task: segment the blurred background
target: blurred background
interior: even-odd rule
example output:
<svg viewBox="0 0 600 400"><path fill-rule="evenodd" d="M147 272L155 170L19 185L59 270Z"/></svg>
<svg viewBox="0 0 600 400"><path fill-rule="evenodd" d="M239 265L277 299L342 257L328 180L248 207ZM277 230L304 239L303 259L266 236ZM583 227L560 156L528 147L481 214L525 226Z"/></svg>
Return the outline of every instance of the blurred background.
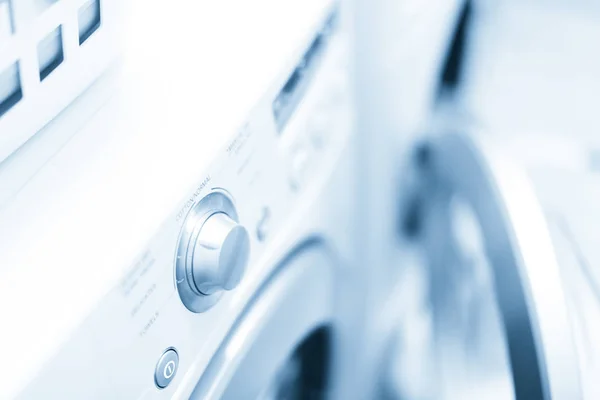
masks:
<svg viewBox="0 0 600 400"><path fill-rule="evenodd" d="M407 313L398 330L389 383L394 398L591 398L599 395L592 377L599 358L589 335L597 326L597 277L592 222L597 211L581 206L598 195L595 155L597 151L598 57L593 48L600 37L597 6L591 3L486 1L410 3L389 1L356 6L359 135L363 135L363 147L373 146L364 165L370 176L368 200L375 216L364 222L367 231L375 233L367 260L392 260L406 286L396 286L398 307ZM401 240L383 256L380 245L398 225L382 226L394 202L400 202ZM414 267L408 267L405 238L419 248ZM386 282L393 273L387 272L380 278ZM381 197L381 188L393 188ZM552 349L560 341L562 350Z"/></svg>

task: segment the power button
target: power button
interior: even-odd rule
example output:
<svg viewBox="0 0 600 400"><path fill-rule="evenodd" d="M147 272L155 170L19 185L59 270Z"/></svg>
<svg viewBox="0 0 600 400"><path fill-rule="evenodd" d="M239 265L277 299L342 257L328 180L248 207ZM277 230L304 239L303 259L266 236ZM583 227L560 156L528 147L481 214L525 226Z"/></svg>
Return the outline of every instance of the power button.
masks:
<svg viewBox="0 0 600 400"><path fill-rule="evenodd" d="M166 388L174 378L178 368L178 364L179 360L177 352L173 349L168 349L163 353L158 362L156 366L155 373L155 382L157 386L161 389Z"/></svg>

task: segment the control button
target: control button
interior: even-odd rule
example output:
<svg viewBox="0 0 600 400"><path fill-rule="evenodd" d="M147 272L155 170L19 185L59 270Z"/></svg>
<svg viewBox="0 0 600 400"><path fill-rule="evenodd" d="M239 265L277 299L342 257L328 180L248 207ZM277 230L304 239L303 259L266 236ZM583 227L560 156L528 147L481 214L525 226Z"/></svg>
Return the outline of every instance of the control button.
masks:
<svg viewBox="0 0 600 400"><path fill-rule="evenodd" d="M155 373L155 382L157 386L162 389L167 387L174 378L176 374L178 368L179 358L177 352L173 349L168 349L163 353L158 362L156 366Z"/></svg>
<svg viewBox="0 0 600 400"><path fill-rule="evenodd" d="M264 207L260 218L257 224L256 231L256 236L259 241L263 241L266 237L268 233L269 228L270 216L270 210L268 207Z"/></svg>
<svg viewBox="0 0 600 400"><path fill-rule="evenodd" d="M299 148L293 155L291 167L290 185L293 190L298 190L306 169L308 165L308 155L307 151L303 148Z"/></svg>
<svg viewBox="0 0 600 400"><path fill-rule="evenodd" d="M194 283L199 292L204 295L209 295L221 290L232 290L238 285L242 278L249 258L250 248L250 239L247 230L223 212L218 212L209 216L201 227L194 247L192 259L192 271Z"/></svg>
<svg viewBox="0 0 600 400"><path fill-rule="evenodd" d="M341 71L332 82L332 85L330 89L330 103L337 107L341 104L346 103L349 98L348 89L348 78L345 73L346 72Z"/></svg>
<svg viewBox="0 0 600 400"><path fill-rule="evenodd" d="M322 148L327 134L330 129L330 125L331 121L329 116L325 114L325 110L319 109L321 110L317 110L315 115L313 115L308 124L308 133L310 137L312 144L315 149L319 149Z"/></svg>

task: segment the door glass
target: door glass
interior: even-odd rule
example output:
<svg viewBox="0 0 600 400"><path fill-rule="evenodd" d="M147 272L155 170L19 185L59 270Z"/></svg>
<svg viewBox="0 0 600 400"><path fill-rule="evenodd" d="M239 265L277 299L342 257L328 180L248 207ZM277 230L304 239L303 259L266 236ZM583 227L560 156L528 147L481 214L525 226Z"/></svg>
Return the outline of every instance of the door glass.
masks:
<svg viewBox="0 0 600 400"><path fill-rule="evenodd" d="M318 400L325 398L327 389L330 351L330 334L327 328L323 327L314 331L305 339L301 343L279 369L272 381L258 398L258 400L301 400L305 399Z"/></svg>

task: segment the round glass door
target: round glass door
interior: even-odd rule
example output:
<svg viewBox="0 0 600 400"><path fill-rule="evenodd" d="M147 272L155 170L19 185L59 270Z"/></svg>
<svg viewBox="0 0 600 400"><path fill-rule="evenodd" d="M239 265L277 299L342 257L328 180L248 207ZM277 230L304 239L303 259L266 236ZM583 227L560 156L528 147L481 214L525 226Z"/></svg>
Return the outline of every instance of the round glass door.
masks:
<svg viewBox="0 0 600 400"><path fill-rule="evenodd" d="M317 241L312 241L291 252L280 264L274 273L258 291L213 357L195 388L192 399L249 399L272 400L320 399L325 397L329 389L330 358L332 354L332 331L335 327L333 312L335 259L328 248Z"/></svg>
<svg viewBox="0 0 600 400"><path fill-rule="evenodd" d="M312 399L317 400L326 399L330 359L330 331L326 326L317 329L304 339L280 368L268 386L258 398L258 400L293 400Z"/></svg>

